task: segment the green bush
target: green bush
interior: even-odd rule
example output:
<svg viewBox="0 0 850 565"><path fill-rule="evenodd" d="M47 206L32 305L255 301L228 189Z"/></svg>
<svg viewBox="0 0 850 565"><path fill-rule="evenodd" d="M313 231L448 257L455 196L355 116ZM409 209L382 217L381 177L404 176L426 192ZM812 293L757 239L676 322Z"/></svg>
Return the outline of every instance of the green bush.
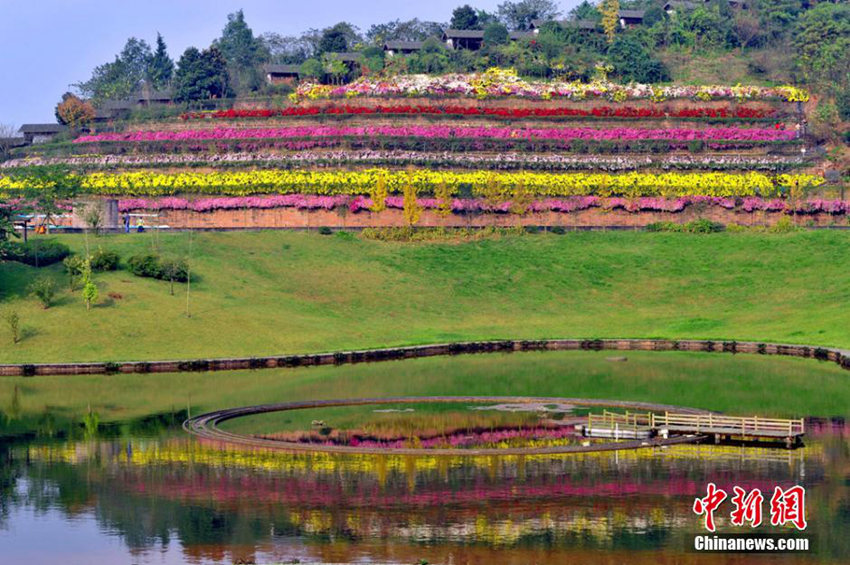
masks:
<svg viewBox="0 0 850 565"><path fill-rule="evenodd" d="M48 309L53 302L55 296L56 290L54 281L47 277L37 277L29 286L29 292L40 301L44 309Z"/></svg>
<svg viewBox="0 0 850 565"><path fill-rule="evenodd" d="M558 235L562 235L566 233L566 229L562 226L556 226L550 229L551 232Z"/></svg>
<svg viewBox="0 0 850 565"><path fill-rule="evenodd" d="M647 225L645 229L651 232L675 232L698 233L716 233L724 230L724 226L719 223L711 221L707 219L700 218L683 224L672 222L656 222Z"/></svg>
<svg viewBox="0 0 850 565"><path fill-rule="evenodd" d="M53 240L34 239L26 243L20 242L11 242L8 246L7 259L33 266L42 267L54 264L61 261L70 255L70 250L68 246Z"/></svg>
<svg viewBox="0 0 850 565"><path fill-rule="evenodd" d="M324 235L331 235L332 233L331 227L323 226L319 228L319 234Z"/></svg>
<svg viewBox="0 0 850 565"><path fill-rule="evenodd" d="M130 271L136 276L152 278L160 278L161 272L160 257L151 253L131 256L128 260L127 264Z"/></svg>
<svg viewBox="0 0 850 565"><path fill-rule="evenodd" d="M186 282L188 279L188 265L184 259L174 258L163 258L154 254L142 254L133 256L128 259L128 268L134 275L142 277L179 282Z"/></svg>
<svg viewBox="0 0 850 565"><path fill-rule="evenodd" d="M116 252L102 249L98 249L91 257L90 264L93 271L113 271L118 269L120 262L120 257Z"/></svg>

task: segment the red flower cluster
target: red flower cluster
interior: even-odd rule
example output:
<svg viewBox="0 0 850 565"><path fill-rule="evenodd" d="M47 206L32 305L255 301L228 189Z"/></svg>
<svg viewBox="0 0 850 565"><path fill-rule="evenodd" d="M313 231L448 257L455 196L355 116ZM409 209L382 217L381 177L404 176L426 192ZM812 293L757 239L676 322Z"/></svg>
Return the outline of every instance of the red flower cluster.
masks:
<svg viewBox="0 0 850 565"><path fill-rule="evenodd" d="M508 108L492 107L399 105L370 107L364 106L328 105L326 106L292 107L280 109L234 109L210 112L185 113L180 117L185 120L194 119L227 119L250 118L293 117L328 115L442 115L465 116L486 116L510 119L520 119L534 117L589 117L612 118L720 118L761 119L773 114L775 110L743 107L735 108L687 108L674 110L654 107L615 107L603 106L590 109L566 108Z"/></svg>

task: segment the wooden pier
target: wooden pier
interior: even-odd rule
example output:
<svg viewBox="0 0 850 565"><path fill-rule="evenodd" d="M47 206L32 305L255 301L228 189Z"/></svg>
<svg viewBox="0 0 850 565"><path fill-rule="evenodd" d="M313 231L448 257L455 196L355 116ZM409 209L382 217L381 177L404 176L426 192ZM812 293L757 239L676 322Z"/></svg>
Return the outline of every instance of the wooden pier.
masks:
<svg viewBox="0 0 850 565"><path fill-rule="evenodd" d="M753 417L735 417L712 413L676 413L666 412L662 414L650 412L642 413L625 412L619 413L605 410L602 414L589 414L587 422L582 431L587 437L601 437L619 439L640 439L658 436L667 437L678 435L701 435L713 438L715 443L734 441L748 442L775 443L782 442L788 449L802 444L802 436L806 433L803 419L781 419Z"/></svg>

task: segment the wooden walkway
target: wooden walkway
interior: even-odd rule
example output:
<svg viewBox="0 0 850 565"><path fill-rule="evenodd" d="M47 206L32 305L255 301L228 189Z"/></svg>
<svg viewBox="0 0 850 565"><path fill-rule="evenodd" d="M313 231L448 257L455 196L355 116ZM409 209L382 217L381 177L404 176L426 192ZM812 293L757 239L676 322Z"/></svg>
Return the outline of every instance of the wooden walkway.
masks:
<svg viewBox="0 0 850 565"><path fill-rule="evenodd" d="M674 435L703 435L713 437L716 444L725 441L783 442L785 446L790 448L801 444L801 439L805 432L804 419L781 419L753 417L734 417L711 413L675 413L666 411L662 414L653 412L639 413L627 412L619 413L606 410L599 414L589 414L584 434L591 437L611 437L617 439L631 439L660 436L667 437Z"/></svg>

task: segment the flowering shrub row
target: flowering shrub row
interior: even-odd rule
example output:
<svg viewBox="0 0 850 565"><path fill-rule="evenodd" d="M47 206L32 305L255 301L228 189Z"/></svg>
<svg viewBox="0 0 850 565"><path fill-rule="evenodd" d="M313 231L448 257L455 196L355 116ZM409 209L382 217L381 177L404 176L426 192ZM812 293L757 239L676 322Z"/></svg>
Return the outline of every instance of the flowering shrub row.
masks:
<svg viewBox="0 0 850 565"><path fill-rule="evenodd" d="M403 137L447 139L464 138L547 140L667 140L684 142L697 140L760 141L788 141L797 137L797 132L789 130L760 128L651 129L639 128L615 128L605 129L583 128L528 128L427 126L356 126L352 127L322 126L267 128L223 128L175 131L140 131L120 133L104 133L79 137L73 143L84 143L108 141L136 142L143 141L189 141L204 140L313 138L318 137Z"/></svg>
<svg viewBox="0 0 850 565"><path fill-rule="evenodd" d="M728 107L720 108L702 107L678 109L663 107L603 106L590 109L572 108L505 108L480 106L474 107L451 105L388 105L376 106L324 105L326 106L292 107L273 109L236 109L202 112L189 112L181 115L182 120L211 119L228 119L359 115L399 115L454 116L462 117L481 116L508 119L578 117L613 118L633 119L638 118L731 119L762 119L775 115L777 110L771 109L740 107Z"/></svg>
<svg viewBox="0 0 850 565"><path fill-rule="evenodd" d="M494 170L529 170L558 171L595 169L609 171L619 171L655 168L666 170L755 170L778 171L805 165L805 160L798 156L756 155L674 155L662 157L633 157L588 155L574 156L557 154L503 153L496 155L479 155L470 153L356 150L352 151L305 151L286 153L165 154L145 155L92 155L73 157L13 159L0 164L0 169L15 169L24 167L62 164L83 168L116 168L185 166L190 167L254 167L259 168L336 167L352 165L441 168L476 168Z"/></svg>
<svg viewBox="0 0 850 565"><path fill-rule="evenodd" d="M644 139L638 140L593 140L581 139L563 140L473 138L364 137L363 137L354 136L350 137L326 137L306 139L249 139L174 141L106 141L38 147L32 150L32 154L68 154L89 155L97 153L104 154L183 154L190 153L217 154L229 152L296 151L337 148L342 148L353 151L367 149L466 153L471 152L494 151L500 152L513 151L529 153L552 151L582 154L659 153L664 154L676 150L697 151L701 150L720 151L752 149L757 147L796 144L802 143L800 139L788 141L679 141Z"/></svg>
<svg viewBox="0 0 850 565"><path fill-rule="evenodd" d="M377 169L359 171L323 171L283 170L163 174L152 172L128 172L119 174L95 173L79 177L81 187L90 193L120 195L163 195L185 193L213 193L233 195L244 195L266 193L314 193L324 195L342 194L351 195L368 193L380 184L390 193L400 193L409 187L431 193L437 188L450 194L465 190L484 195L519 189L541 196L598 195L602 196L621 195L630 197L703 195L710 196L772 196L796 188L804 189L821 184L824 179L810 175L769 175L753 172L742 174L714 173L628 173L616 175L605 173L552 174L531 172L497 173L482 171L458 172L420 169L402 172ZM24 188L20 181L7 177L0 177L0 190L16 190Z"/></svg>
<svg viewBox="0 0 850 565"><path fill-rule="evenodd" d="M791 86L769 87L747 86L660 86L645 84L620 84L604 81L596 81L589 83L551 81L527 81L519 78L512 69L491 69L485 73L471 74L450 74L441 76L421 75L401 75L390 77L362 77L348 84L336 86L318 84L307 82L300 84L290 98L296 102L303 99L350 98L363 96L382 97L461 96L485 98L514 97L545 100L552 99L582 100L595 98L621 102L634 99L647 99L657 102L669 99L691 98L704 101L717 98L742 100L763 99L773 99L787 101L806 101L810 97L806 91Z"/></svg>
<svg viewBox="0 0 850 565"><path fill-rule="evenodd" d="M545 212L550 211L568 213L594 208L621 209L631 212L651 211L670 212L679 212L692 205L716 206L730 210L739 209L746 212L763 211L793 213L827 213L837 215L850 214L850 202L838 200L813 200L792 202L788 200L751 197L742 198L701 196L688 196L669 199L654 197L645 197L630 199L620 197L602 198L595 196L577 196L558 199L534 200L523 209L533 212ZM373 208L373 199L361 196L335 196L289 194L264 197L251 196L190 199L171 197L156 199L119 199L118 207L120 212L143 210L189 210L197 212L209 212L218 210L292 208L308 210L331 210L335 208L347 207L351 212L367 211ZM482 198L452 198L450 209L454 213L474 213L491 212L508 213L516 210L513 200L494 204ZM418 205L426 209L436 210L442 208L442 201L437 198L417 198ZM385 199L386 208L403 209L403 197L390 196Z"/></svg>

